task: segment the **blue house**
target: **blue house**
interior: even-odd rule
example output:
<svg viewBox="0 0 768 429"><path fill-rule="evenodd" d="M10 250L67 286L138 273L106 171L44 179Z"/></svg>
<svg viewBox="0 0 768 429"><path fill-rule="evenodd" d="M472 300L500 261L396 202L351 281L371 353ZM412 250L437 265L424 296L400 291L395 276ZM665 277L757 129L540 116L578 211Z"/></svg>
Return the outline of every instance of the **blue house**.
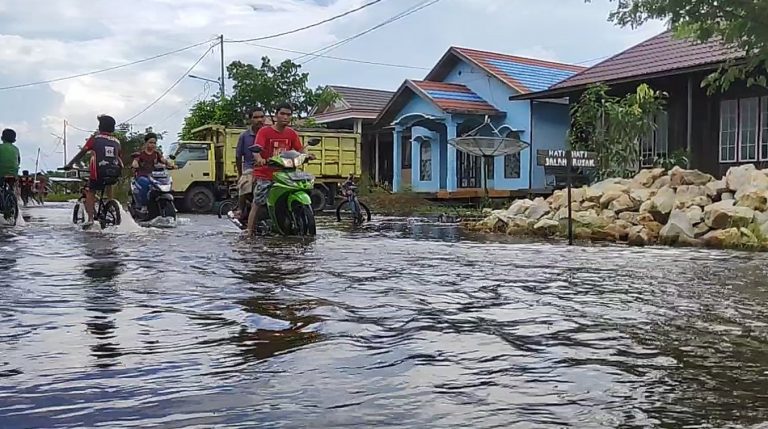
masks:
<svg viewBox="0 0 768 429"><path fill-rule="evenodd" d="M422 81L406 80L378 116L376 124L393 132L393 189L398 192L409 188L415 192L432 193L441 198L458 198L482 196L483 180L487 175L491 196L508 196L515 193L545 191L545 176L543 168L535 165L535 150L540 149L564 149L570 121L567 102L563 100L509 101L511 96L541 91L581 71L583 67L455 47L451 47ZM528 148L517 154L497 157L483 169L480 157L467 154L448 144L449 139L460 137L483 123L487 115L504 137L513 136L529 144ZM487 126L481 129L480 135L494 136L493 131Z"/></svg>

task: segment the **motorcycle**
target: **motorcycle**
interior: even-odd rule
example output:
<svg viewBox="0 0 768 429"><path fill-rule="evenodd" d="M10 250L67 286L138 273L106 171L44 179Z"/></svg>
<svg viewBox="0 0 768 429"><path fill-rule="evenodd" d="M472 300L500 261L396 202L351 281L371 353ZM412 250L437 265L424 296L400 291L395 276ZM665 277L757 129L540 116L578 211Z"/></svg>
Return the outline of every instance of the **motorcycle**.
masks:
<svg viewBox="0 0 768 429"><path fill-rule="evenodd" d="M147 206L145 211L140 210L137 201L137 195L141 190L136 181L136 176L131 181L131 200L129 204L129 212L136 222L142 224L151 224L154 226L163 226L160 224L175 224L176 218L176 210L172 193L172 178L169 176L165 165L161 164L156 164L153 171L149 177L150 183L150 187Z"/></svg>
<svg viewBox="0 0 768 429"><path fill-rule="evenodd" d="M273 184L267 195L267 214L256 220L257 224L257 233L265 234L270 232L281 235L316 236L316 226L312 202L309 194L314 187L314 175L297 169L310 161L309 155L294 150L286 151L267 160L267 165L278 168L273 177ZM231 211L228 215L229 219L242 229L247 229L243 220L247 219L247 212L238 220ZM308 146L315 146L320 143L320 139L313 139L308 142ZM261 148L255 145L249 148L253 153L259 153ZM250 210L250 204L247 204L246 211Z"/></svg>

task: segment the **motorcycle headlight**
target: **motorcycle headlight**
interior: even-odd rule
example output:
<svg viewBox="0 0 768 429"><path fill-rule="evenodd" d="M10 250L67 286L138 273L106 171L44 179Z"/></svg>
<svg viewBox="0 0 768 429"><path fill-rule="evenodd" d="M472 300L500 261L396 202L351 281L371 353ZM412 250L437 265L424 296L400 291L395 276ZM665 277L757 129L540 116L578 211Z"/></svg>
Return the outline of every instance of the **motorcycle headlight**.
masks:
<svg viewBox="0 0 768 429"><path fill-rule="evenodd" d="M169 184L165 184L161 185L158 185L159 190L163 192L170 192L171 190L171 185Z"/></svg>

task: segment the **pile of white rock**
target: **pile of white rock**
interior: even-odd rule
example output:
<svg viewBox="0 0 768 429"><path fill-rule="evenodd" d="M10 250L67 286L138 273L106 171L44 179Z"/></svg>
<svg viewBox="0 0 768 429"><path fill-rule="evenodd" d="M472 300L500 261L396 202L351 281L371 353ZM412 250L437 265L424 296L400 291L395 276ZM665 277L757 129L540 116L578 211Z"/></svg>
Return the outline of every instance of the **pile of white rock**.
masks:
<svg viewBox="0 0 768 429"><path fill-rule="evenodd" d="M768 170L759 170L750 164L731 168L723 179L717 180L710 175L696 170L686 170L676 167L671 170L657 169L642 169L633 179L608 179L587 187L571 189L574 236L578 239L625 242L631 245L646 245L659 244L764 250L768 248ZM517 200L506 210L494 210L482 221L467 225L470 229L491 232L502 232L512 235L561 236L567 235L567 190L557 190L549 198L523 199Z"/></svg>

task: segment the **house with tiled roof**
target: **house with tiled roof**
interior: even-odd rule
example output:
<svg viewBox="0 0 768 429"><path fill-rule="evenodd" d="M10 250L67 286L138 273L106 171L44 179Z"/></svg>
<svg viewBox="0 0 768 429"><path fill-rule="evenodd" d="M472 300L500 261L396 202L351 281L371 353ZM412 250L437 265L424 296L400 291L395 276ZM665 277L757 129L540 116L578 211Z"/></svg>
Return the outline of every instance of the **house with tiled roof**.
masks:
<svg viewBox="0 0 768 429"><path fill-rule="evenodd" d="M655 89L667 92L669 96L664 111L656 118L656 129L640 141L641 167L651 166L654 159L668 157L680 151L689 155L690 167L704 171L719 177L734 165L753 163L762 168L768 167L768 89L758 86L749 87L743 82L736 82L726 91L709 95L701 81L729 60L739 61L744 58L744 53L714 40L701 42L675 37L672 31L668 30L623 51L544 90L510 97L515 101L559 98L574 104L589 85L603 83L609 85L611 94L621 96L635 91L639 84L646 83Z"/></svg>
<svg viewBox="0 0 768 429"><path fill-rule="evenodd" d="M333 129L344 129L356 131L361 134L361 163L362 173L368 176L376 184L391 183L392 179L391 155L392 151L391 134L381 133L373 127L374 121L395 93L391 91L335 85L329 85L328 88L332 90L339 96L333 104L317 106L310 112L310 116L318 123Z"/></svg>
<svg viewBox="0 0 768 429"><path fill-rule="evenodd" d="M539 149L564 149L569 125L568 104L558 100L526 101L510 101L509 97L543 90L582 71L583 67L554 62L451 46L423 80L405 80L379 114L376 121L378 127L392 134L393 187L395 191L410 189L416 192L431 193L441 198L469 198L483 196L486 178L490 197L502 197L546 190L547 180L543 168L535 165L535 151ZM458 149L448 142L477 129L480 136L495 137L494 127L502 136L518 139L528 144L520 153L502 155L486 160ZM487 125L478 129L487 118L493 127Z"/></svg>

